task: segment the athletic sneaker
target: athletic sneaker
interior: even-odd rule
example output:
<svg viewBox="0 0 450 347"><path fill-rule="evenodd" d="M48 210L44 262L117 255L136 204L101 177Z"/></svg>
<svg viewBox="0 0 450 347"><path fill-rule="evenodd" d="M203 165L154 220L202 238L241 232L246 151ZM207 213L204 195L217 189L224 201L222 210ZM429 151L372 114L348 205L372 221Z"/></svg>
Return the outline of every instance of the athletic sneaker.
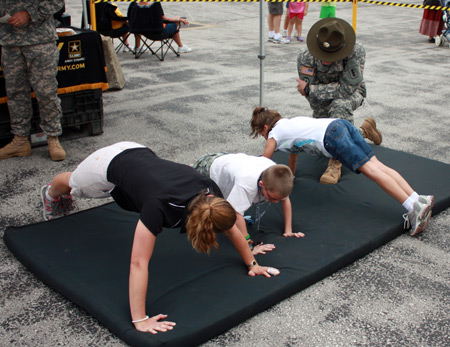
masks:
<svg viewBox="0 0 450 347"><path fill-rule="evenodd" d="M282 36L285 37L287 36L287 30L283 29L282 32Z"/></svg>
<svg viewBox="0 0 450 347"><path fill-rule="evenodd" d="M288 44L290 43L290 39L289 41L284 38L281 35L280 37L276 39L276 37L275 39L274 37L272 42L278 44Z"/></svg>
<svg viewBox="0 0 450 347"><path fill-rule="evenodd" d="M59 199L55 201L48 199L46 195L50 187L50 183L41 188L41 198L43 205L43 218L48 221L59 217L63 216L63 213L61 209L61 199L57 198Z"/></svg>
<svg viewBox="0 0 450 347"><path fill-rule="evenodd" d="M272 36L271 38L269 35L268 40L268 42L274 42L274 37Z"/></svg>
<svg viewBox="0 0 450 347"><path fill-rule="evenodd" d="M304 38L300 36L301 37L297 37L297 39L299 42L303 42L304 40Z"/></svg>
<svg viewBox="0 0 450 347"><path fill-rule="evenodd" d="M286 36L286 40L290 42L289 43L291 42L291 37L290 36Z"/></svg>
<svg viewBox="0 0 450 347"><path fill-rule="evenodd" d="M423 231L427 226L429 222L431 215L431 206L418 201L413 204L413 211L405 215L404 214L405 224L404 223L405 229L408 229L408 225L411 228L409 232L412 237Z"/></svg>
<svg viewBox="0 0 450 347"><path fill-rule="evenodd" d="M418 201L425 204L430 206L430 211L433 208L434 204L434 196L430 195L419 195L419 197Z"/></svg>
<svg viewBox="0 0 450 347"><path fill-rule="evenodd" d="M73 213L75 211L76 207L76 206L72 198L72 195L62 195L60 198L60 202L61 212L62 212L64 216L66 216Z"/></svg>
<svg viewBox="0 0 450 347"><path fill-rule="evenodd" d="M192 49L186 45L182 45L184 46L178 48L178 53L188 53L192 51Z"/></svg>

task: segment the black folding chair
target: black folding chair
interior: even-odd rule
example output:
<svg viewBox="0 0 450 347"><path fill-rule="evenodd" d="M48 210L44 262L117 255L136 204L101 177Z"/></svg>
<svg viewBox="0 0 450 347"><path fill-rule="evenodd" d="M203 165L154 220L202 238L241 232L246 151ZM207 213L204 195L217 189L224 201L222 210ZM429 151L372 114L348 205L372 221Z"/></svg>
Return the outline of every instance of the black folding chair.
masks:
<svg viewBox="0 0 450 347"><path fill-rule="evenodd" d="M104 36L109 37L113 40L116 38L120 41L119 45L115 49L117 54L125 45L130 51L133 51L126 42L126 41L130 34L129 29L129 25L127 24L128 18L120 16L116 13L117 6L114 5L108 2L99 2L95 4L96 22L96 28L99 33ZM113 21L119 22L123 22L122 26L118 28L113 28Z"/></svg>
<svg viewBox="0 0 450 347"><path fill-rule="evenodd" d="M164 34L164 22L162 18L164 14L160 2L156 2L147 7L140 7L134 1L129 5L128 14L129 29L130 33L141 35L141 40L143 44L143 48L139 52L135 51L135 58L137 59L148 49L152 54L157 56L160 61L163 61L168 51L171 50L178 58L180 55L172 45L175 36L179 31L179 23L177 23L177 30L171 34Z"/></svg>

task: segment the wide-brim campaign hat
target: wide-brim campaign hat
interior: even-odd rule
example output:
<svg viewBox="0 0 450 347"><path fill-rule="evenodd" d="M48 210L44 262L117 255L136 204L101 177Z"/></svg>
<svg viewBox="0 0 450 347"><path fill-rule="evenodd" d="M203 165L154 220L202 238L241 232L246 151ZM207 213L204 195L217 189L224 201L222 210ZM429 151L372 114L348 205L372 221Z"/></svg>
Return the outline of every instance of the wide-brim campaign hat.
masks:
<svg viewBox="0 0 450 347"><path fill-rule="evenodd" d="M313 25L310 29L307 36L307 46L310 53L316 58L322 61L329 62L334 62L345 58L350 55L354 47L356 39L356 35L354 30L351 25L344 20L339 18L332 17L320 20Z"/></svg>

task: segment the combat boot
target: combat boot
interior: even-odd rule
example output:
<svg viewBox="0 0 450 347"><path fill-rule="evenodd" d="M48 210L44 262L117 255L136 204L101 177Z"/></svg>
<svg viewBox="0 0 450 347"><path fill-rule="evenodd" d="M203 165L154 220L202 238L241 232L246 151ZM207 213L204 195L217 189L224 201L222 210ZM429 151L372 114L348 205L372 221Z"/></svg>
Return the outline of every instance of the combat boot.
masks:
<svg viewBox="0 0 450 347"><path fill-rule="evenodd" d="M66 153L60 144L57 136L47 136L47 140L49 152L50 156L53 161L60 161L65 159L66 155Z"/></svg>
<svg viewBox="0 0 450 347"><path fill-rule="evenodd" d="M339 161L332 158L330 158L327 169L326 170L322 176L321 175L320 182L322 184L334 184L338 183L339 179L341 176L341 169L342 165Z"/></svg>
<svg viewBox="0 0 450 347"><path fill-rule="evenodd" d="M13 140L7 145L0 149L0 159L5 159L14 157L19 156L17 157L22 157L31 155L31 146L28 140L28 136L24 136L14 135Z"/></svg>
<svg viewBox="0 0 450 347"><path fill-rule="evenodd" d="M370 140L376 145L380 145L382 141L382 137L381 133L377 130L375 120L369 117L367 117L362 124L360 128L363 130L363 134L362 134L364 138L368 138Z"/></svg>

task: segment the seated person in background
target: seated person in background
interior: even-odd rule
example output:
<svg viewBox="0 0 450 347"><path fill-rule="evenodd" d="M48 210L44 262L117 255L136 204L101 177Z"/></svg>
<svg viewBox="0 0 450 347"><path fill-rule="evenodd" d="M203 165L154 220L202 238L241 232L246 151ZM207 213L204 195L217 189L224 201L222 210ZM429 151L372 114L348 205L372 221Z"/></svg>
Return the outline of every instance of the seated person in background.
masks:
<svg viewBox="0 0 450 347"><path fill-rule="evenodd" d="M161 320L168 316L162 314L149 318L146 314L146 299L149 262L153 252L157 236L166 228L181 228L197 251L207 254L211 247L218 248L216 233L225 233L238 251L247 267L249 276L262 275L270 277L269 272L275 276L280 272L276 269L259 266L249 248L245 239L235 224L236 216L234 209L223 197L219 187L210 179L202 175L191 167L159 158L155 153L145 146L131 142L121 142L101 149L88 156L73 172L66 172L56 175L51 184L42 187L41 196L44 206L44 219L52 219L70 213L73 208L73 203L70 194L77 197L99 198L112 196L119 206L127 210L141 213L134 232L134 240L132 245L129 283L129 299L132 322L137 330L151 333L164 332L172 329L175 323Z"/></svg>
<svg viewBox="0 0 450 347"><path fill-rule="evenodd" d="M181 17L170 17L172 18L166 17L163 12L162 20L166 22L163 23L164 29L164 33L168 35L175 33L177 30L177 23L182 23L187 26L189 25L189 21L185 18ZM178 53L188 53L192 51L192 49L186 45L183 44L181 40L180 33L178 32L174 35L174 40L178 46ZM131 9L136 8L147 8L152 6L153 2L144 2L135 2L130 5L128 12L128 17ZM141 44L141 35L135 35L135 40L136 40L135 44L136 48L135 52L138 53L145 48ZM172 22L170 23L166 23L167 22Z"/></svg>
<svg viewBox="0 0 450 347"><path fill-rule="evenodd" d="M103 1L95 3L95 9L96 29L101 35L112 37L117 37L121 36L124 43L123 50L124 52L133 51L135 47L128 45L129 28L127 19L116 5L108 1ZM86 0L86 3L89 23L91 23L90 18L90 1ZM82 29L84 26L84 21L82 24Z"/></svg>
<svg viewBox="0 0 450 347"><path fill-rule="evenodd" d="M356 127L346 120L329 118L296 117L284 120L278 112L262 107L256 107L253 112L250 124L252 129L251 136L257 137L260 135L267 139L263 157L271 158L275 150L279 150L290 153L288 165L295 174L298 154L302 151L315 155L319 155L338 160L346 167L356 173L362 173L377 184L388 194L401 203L408 212L404 217L406 226L411 226L410 233L412 237L425 230L430 218L434 200L433 196L418 195L398 172L381 163L376 157L370 146L366 142Z"/></svg>
<svg viewBox="0 0 450 347"><path fill-rule="evenodd" d="M228 201L236 211L236 225L248 241L254 255L275 249L274 245L270 244L254 246L247 229L244 214L253 204L257 204L256 210L255 223L259 222L265 212L260 210L260 203L265 202L276 203L281 202L285 226L283 237L304 237L303 233L292 233L292 210L289 195L292 191L294 178L290 169L285 165L277 164L268 158L251 156L241 153L233 154L215 153L204 155L195 162L193 167L206 176L211 178L219 187Z"/></svg>
<svg viewBox="0 0 450 347"><path fill-rule="evenodd" d="M134 47L128 44L128 40L129 32L128 34L129 27L125 17L120 10L115 4L109 3L109 5L115 6L113 14L111 16L111 26L113 30L121 30L123 31L123 35L122 37L124 42L123 51L126 52L132 52L134 51ZM96 6L98 5L97 3Z"/></svg>

